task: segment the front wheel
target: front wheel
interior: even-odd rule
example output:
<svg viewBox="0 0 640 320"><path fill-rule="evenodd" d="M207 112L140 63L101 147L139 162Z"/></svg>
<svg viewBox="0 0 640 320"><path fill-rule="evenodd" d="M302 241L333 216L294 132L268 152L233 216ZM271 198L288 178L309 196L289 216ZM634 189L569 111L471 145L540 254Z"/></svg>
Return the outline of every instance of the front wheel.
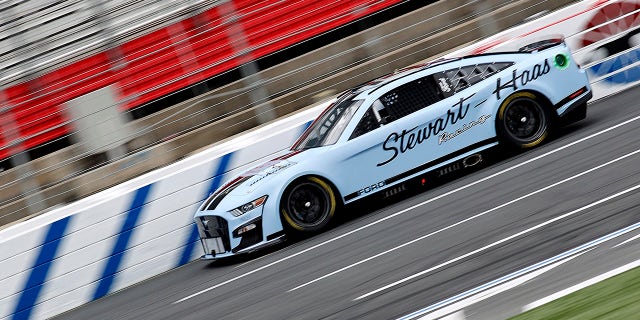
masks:
<svg viewBox="0 0 640 320"><path fill-rule="evenodd" d="M307 233L321 230L327 226L331 220L336 210L336 197L332 188L324 181L316 177L305 177L291 184L284 192L281 202L281 213L285 227L288 231L292 231L296 233Z"/></svg>
<svg viewBox="0 0 640 320"><path fill-rule="evenodd" d="M510 146L522 149L530 148L538 145L543 142L550 132L552 117L541 101L535 94L528 92L518 92L506 98L501 105L498 111L497 124L497 130L500 138Z"/></svg>

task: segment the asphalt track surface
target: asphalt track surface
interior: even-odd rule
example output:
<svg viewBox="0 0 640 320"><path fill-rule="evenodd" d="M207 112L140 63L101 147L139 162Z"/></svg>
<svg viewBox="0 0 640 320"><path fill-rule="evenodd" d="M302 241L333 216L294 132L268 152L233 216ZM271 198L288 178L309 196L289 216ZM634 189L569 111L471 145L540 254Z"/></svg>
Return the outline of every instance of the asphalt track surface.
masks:
<svg viewBox="0 0 640 320"><path fill-rule="evenodd" d="M352 206L344 213L351 216L324 233L233 261L194 262L61 315L59 319L395 319L575 247L606 234L640 221L640 88L634 88L591 104L587 119L562 131L556 138L533 150L514 155L501 156L491 165L415 195L389 203ZM497 318L518 312L523 304L510 306L509 294L495 299L501 307L500 313L489 304L479 305L478 318ZM638 250L610 250L591 258L591 265L600 266L621 257L639 259ZM517 297L522 304L538 299L548 282L530 290L522 290ZM587 264L575 264L576 270L563 266L564 274L559 279L573 279L577 272L594 272Z"/></svg>

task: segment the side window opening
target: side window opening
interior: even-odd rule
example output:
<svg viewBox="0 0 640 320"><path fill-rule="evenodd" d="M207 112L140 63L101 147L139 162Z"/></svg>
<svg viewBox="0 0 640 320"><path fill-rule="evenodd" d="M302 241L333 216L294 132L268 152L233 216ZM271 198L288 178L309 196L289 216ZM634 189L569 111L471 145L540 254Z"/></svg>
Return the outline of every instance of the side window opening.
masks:
<svg viewBox="0 0 640 320"><path fill-rule="evenodd" d="M392 120L390 116L388 111L382 102L379 99L375 101L374 102L372 106L372 112L373 114L376 118L379 123L383 125L391 122Z"/></svg>
<svg viewBox="0 0 640 320"><path fill-rule="evenodd" d="M372 106L367 110L362 118L357 125L350 138L350 140L410 114L441 100L443 96L432 76L426 76L400 86L388 92L373 102Z"/></svg>
<svg viewBox="0 0 640 320"><path fill-rule="evenodd" d="M357 125L353 133L349 139L352 139L374 130L391 122L392 120L387 109L380 99L376 99L373 103L371 107L366 111L362 118ZM389 104L393 105L394 101L392 96L390 101L389 99Z"/></svg>
<svg viewBox="0 0 640 320"><path fill-rule="evenodd" d="M428 76L412 81L390 91L382 96L379 100L384 108L377 109L380 118L383 123L388 123L394 121L426 107L441 100L443 96L435 82L433 76Z"/></svg>
<svg viewBox="0 0 640 320"><path fill-rule="evenodd" d="M350 138L352 139L369 132L374 130L380 127L380 119L376 115L372 106L365 113L361 120L360 120Z"/></svg>

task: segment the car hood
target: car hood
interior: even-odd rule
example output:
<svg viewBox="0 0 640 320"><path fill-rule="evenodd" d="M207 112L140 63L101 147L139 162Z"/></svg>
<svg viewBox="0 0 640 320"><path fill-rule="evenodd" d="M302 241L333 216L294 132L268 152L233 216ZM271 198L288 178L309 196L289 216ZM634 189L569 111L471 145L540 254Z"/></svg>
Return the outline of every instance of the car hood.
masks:
<svg viewBox="0 0 640 320"><path fill-rule="evenodd" d="M273 178L274 178L298 163L300 151L293 151L280 157L276 158L252 168L231 180L209 197L203 208L205 210L215 210L221 202L226 203L225 208L228 204L232 206L243 201L250 201L249 196ZM255 196L262 196L262 194Z"/></svg>
<svg viewBox="0 0 640 320"><path fill-rule="evenodd" d="M245 193L251 193L259 186L297 163L289 159L282 159L278 158L255 167L241 175L249 179L244 180L242 184L236 188L234 194L241 195Z"/></svg>

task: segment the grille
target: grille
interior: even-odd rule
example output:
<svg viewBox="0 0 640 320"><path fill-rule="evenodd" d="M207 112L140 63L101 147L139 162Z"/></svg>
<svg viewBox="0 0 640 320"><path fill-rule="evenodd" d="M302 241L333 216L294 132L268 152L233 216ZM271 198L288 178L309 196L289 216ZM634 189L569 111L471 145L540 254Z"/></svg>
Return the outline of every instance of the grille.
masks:
<svg viewBox="0 0 640 320"><path fill-rule="evenodd" d="M216 216L202 216L200 219L205 238L203 239L205 246L205 252L210 253L214 248L217 253L226 252L231 250L230 245L230 240L227 221L223 218Z"/></svg>

